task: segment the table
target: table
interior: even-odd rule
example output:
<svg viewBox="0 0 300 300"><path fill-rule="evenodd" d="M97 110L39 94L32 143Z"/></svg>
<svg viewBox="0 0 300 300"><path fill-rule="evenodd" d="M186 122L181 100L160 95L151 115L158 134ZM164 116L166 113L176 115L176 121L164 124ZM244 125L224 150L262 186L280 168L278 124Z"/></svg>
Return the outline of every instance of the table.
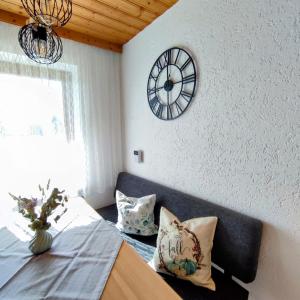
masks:
<svg viewBox="0 0 300 300"><path fill-rule="evenodd" d="M117 257L111 271L100 299L103 300L154 300L177 300L181 299L155 271L151 269L130 245L123 241ZM87 216L93 219L98 219L100 218L96 211L91 208L83 199L78 198L71 201L72 205L69 209L70 219L72 219L72 210L74 215ZM28 242L28 236L23 236L24 232L14 225L17 217L17 224L24 222L24 218L19 214L14 213L10 214L1 212L0 227L6 227L13 219L11 231L19 231L19 236ZM62 227L65 225L62 219L57 226ZM52 229L56 228L55 224Z"/></svg>
<svg viewBox="0 0 300 300"><path fill-rule="evenodd" d="M175 292L155 271L151 269L135 251L134 249L125 242L123 242L121 248L102 295L101 300L146 300L179 300L181 299Z"/></svg>

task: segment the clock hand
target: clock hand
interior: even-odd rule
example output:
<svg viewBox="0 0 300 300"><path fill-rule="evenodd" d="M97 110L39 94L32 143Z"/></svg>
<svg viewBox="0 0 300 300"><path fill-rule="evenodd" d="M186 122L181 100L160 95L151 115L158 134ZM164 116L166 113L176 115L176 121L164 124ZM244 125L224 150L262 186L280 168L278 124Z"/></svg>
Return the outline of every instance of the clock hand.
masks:
<svg viewBox="0 0 300 300"><path fill-rule="evenodd" d="M181 81L173 82L173 85L180 83L184 82L182 81L184 80L179 80ZM158 91L164 88L164 86L163 86L156 88L156 91ZM170 78L170 73L169 76ZM168 80L170 80L169 78Z"/></svg>
<svg viewBox="0 0 300 300"><path fill-rule="evenodd" d="M168 105L167 110L167 119L169 119L170 108L169 107L170 103L169 98L169 91L167 91L167 107ZM172 113L171 114L172 116Z"/></svg>
<svg viewBox="0 0 300 300"><path fill-rule="evenodd" d="M170 76L169 71L169 64L167 64L167 79L168 81Z"/></svg>
<svg viewBox="0 0 300 300"><path fill-rule="evenodd" d="M179 80L181 81L173 82L173 85L180 83L184 82L182 81L184 80Z"/></svg>
<svg viewBox="0 0 300 300"><path fill-rule="evenodd" d="M163 86L156 88L156 91L158 91L164 88L164 86ZM183 82L181 81L176 81L178 82L173 82L173 85Z"/></svg>
<svg viewBox="0 0 300 300"><path fill-rule="evenodd" d="M164 86L156 88L156 91L158 91L164 88Z"/></svg>

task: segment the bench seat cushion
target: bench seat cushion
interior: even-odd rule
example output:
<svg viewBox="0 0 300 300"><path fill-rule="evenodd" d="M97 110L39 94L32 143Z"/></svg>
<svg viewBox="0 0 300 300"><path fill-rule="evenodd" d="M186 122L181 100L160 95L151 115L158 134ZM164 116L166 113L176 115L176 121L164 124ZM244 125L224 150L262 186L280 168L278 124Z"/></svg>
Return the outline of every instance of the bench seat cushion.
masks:
<svg viewBox="0 0 300 300"><path fill-rule="evenodd" d="M223 273L212 267L212 277L216 285L216 291L212 291L208 289L194 285L188 281L182 280L166 275L162 275L166 282L185 300L243 300L247 300L249 292L243 288L235 282L229 278L226 278Z"/></svg>
<svg viewBox="0 0 300 300"><path fill-rule="evenodd" d="M216 284L216 292L192 284L190 282L178 279L165 274L160 274L169 285L185 300L232 300L230 299L239 300L248 300L248 291L239 285L230 278L227 277L221 272L212 266L212 277ZM129 234L120 233L123 237L130 245L134 247L139 254L147 263L152 259L156 243L156 235L148 237L128 235ZM117 212L116 205L112 205L107 207L99 209L98 212L103 218L113 223L117 223Z"/></svg>

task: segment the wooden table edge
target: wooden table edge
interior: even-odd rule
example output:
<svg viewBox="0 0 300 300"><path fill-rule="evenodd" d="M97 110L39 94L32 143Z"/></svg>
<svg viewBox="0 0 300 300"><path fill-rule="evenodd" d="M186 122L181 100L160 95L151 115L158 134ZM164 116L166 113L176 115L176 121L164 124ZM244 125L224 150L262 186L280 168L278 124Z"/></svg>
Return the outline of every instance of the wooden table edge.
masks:
<svg viewBox="0 0 300 300"><path fill-rule="evenodd" d="M127 242L123 241L119 252L100 299L103 300L154 300L179 300L181 299L177 293L150 267Z"/></svg>

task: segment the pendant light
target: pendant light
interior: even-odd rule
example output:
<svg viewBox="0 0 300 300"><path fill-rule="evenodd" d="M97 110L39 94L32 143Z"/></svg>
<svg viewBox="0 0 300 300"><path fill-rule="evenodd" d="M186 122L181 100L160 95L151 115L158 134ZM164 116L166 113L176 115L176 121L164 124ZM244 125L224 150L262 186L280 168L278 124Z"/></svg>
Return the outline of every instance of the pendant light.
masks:
<svg viewBox="0 0 300 300"><path fill-rule="evenodd" d="M65 25L70 19L72 15L72 0L21 0L24 8L33 20L33 22L21 28L19 32L19 43L26 55L35 62L43 64L52 64L58 61L61 57L63 52L63 48L61 40L52 27L60 27Z"/></svg>
<svg viewBox="0 0 300 300"><path fill-rule="evenodd" d="M51 27L46 27L46 26L34 23L31 23L21 28L19 32L19 43L21 47L27 56L34 61L38 63L45 64L52 64L58 61L61 57L63 52L63 48L61 40L59 37Z"/></svg>
<svg viewBox="0 0 300 300"><path fill-rule="evenodd" d="M21 0L24 8L30 16L34 19L36 23L42 24L46 26L51 26L60 27L65 25L70 19L72 15L72 0Z"/></svg>

